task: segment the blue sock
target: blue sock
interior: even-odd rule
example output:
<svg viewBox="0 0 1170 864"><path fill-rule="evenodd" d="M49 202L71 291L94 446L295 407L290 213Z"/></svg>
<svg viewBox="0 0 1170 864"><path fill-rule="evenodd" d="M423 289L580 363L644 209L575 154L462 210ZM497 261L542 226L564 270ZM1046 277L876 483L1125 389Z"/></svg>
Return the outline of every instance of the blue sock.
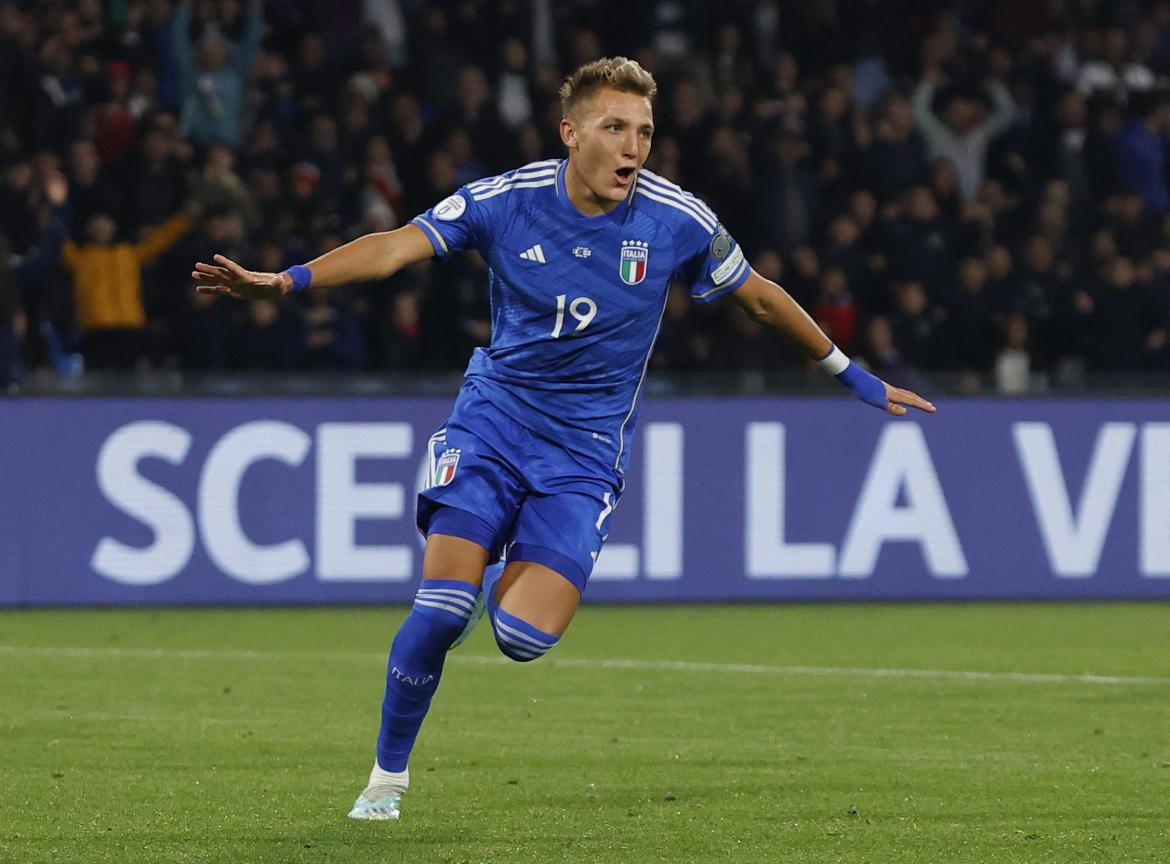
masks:
<svg viewBox="0 0 1170 864"><path fill-rule="evenodd" d="M522 662L530 661L541 657L556 645L560 637L544 632L525 621L496 606L490 609L491 620L498 647L509 658Z"/></svg>
<svg viewBox="0 0 1170 864"><path fill-rule="evenodd" d="M476 586L456 580L432 580L421 581L412 609L395 636L389 657L380 731L377 746L377 763L383 770L396 772L405 770L410 753L439 681L447 651L466 625L480 590Z"/></svg>
<svg viewBox="0 0 1170 864"><path fill-rule="evenodd" d="M494 620L495 615L498 605L495 595L505 567L505 562L501 561L487 567L484 574L483 587L486 609L491 620Z"/></svg>

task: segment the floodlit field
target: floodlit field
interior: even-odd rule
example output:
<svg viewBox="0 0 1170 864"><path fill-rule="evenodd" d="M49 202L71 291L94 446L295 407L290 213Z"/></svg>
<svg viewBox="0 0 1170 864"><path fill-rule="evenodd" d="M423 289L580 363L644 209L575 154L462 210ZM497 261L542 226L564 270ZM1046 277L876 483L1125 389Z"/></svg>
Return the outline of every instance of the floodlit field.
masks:
<svg viewBox="0 0 1170 864"><path fill-rule="evenodd" d="M3 862L665 862L1166 862L1170 853L1170 605L932 605L585 608L553 656L524 667L498 657L486 626L453 655L412 764L413 783L400 823L355 823L344 818L371 765L386 648L403 609L5 612L0 615L0 856Z"/></svg>

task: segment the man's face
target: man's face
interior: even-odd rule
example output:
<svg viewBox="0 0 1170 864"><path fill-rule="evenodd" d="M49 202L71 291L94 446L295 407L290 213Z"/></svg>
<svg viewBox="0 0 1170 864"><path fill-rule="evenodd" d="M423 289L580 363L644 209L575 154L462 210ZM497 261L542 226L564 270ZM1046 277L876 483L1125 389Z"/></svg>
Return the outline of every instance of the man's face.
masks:
<svg viewBox="0 0 1170 864"><path fill-rule="evenodd" d="M116 223L108 214L98 213L92 216L86 225L86 234L89 242L98 245L108 245L113 243L116 233Z"/></svg>
<svg viewBox="0 0 1170 864"><path fill-rule="evenodd" d="M954 98L946 110L946 117L953 129L960 133L965 133L977 127L981 119L981 108L974 100L959 97Z"/></svg>
<svg viewBox="0 0 1170 864"><path fill-rule="evenodd" d="M201 69L207 72L212 72L216 71L225 65L227 58L227 50L223 39L217 35L209 35L204 37L199 47L199 61Z"/></svg>
<svg viewBox="0 0 1170 864"><path fill-rule="evenodd" d="M561 123L561 137L569 150L571 162L595 198L616 202L622 201L629 192L637 171L645 162L650 151L654 128L652 110L648 99L640 95L604 88L582 102Z"/></svg>

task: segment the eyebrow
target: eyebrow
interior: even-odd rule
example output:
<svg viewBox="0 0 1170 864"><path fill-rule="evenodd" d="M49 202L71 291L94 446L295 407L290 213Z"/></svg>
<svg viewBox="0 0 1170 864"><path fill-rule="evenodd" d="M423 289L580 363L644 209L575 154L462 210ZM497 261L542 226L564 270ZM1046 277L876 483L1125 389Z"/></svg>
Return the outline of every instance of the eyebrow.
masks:
<svg viewBox="0 0 1170 864"><path fill-rule="evenodd" d="M613 123L617 123L623 125L630 125L628 120L612 115L606 115L602 121L603 125L609 125ZM648 130L653 131L655 127L652 123L641 123L638 128L644 130Z"/></svg>

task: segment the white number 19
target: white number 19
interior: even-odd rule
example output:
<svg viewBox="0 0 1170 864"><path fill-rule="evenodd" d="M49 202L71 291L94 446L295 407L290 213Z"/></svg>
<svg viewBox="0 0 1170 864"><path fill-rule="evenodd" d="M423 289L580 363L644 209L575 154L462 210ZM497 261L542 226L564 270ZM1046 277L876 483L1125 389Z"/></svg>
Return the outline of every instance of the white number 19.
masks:
<svg viewBox="0 0 1170 864"><path fill-rule="evenodd" d="M597 304L590 298L582 296L574 299L568 304L569 314L578 322L572 332L579 332L583 330L592 322L598 310ZM557 311L555 324L550 337L556 339L561 336L566 308L566 295L557 295Z"/></svg>

